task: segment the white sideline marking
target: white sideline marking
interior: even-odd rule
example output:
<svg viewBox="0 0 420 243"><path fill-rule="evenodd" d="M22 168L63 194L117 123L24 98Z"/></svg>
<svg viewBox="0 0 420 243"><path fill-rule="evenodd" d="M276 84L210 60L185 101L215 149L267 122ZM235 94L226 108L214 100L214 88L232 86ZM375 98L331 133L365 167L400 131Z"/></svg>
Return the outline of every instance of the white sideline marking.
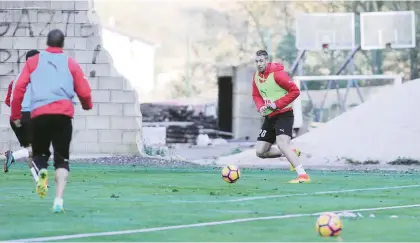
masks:
<svg viewBox="0 0 420 243"><path fill-rule="evenodd" d="M258 211L244 210L222 210L214 209L210 209L208 210L204 210L209 212L226 213L230 214L249 213L247 214L251 213L255 213ZM258 212L261 214L263 214L262 212ZM269 214L273 214L272 212ZM264 213L266 214L267 214L269 213Z"/></svg>
<svg viewBox="0 0 420 243"><path fill-rule="evenodd" d="M178 229L202 227L218 225L230 224L246 222L257 221L280 219L296 218L301 217L316 216L321 214L325 212L316 212L318 213L302 214L294 214L274 216L247 218L229 220L208 222L193 224L189 224L169 226L150 228L146 228L133 230L115 231L93 233L77 234L57 236L47 237L32 238L15 240L7 241L10 242L35 242L52 241L73 239L82 238L96 237L103 236L110 236L131 234L151 232L170 230ZM332 211L336 213L343 212L354 212L373 211L408 208L420 207L420 204L414 204L410 205L392 206L385 207L369 208L359 209L355 209Z"/></svg>
<svg viewBox="0 0 420 243"><path fill-rule="evenodd" d="M223 200L203 201L190 201L192 200L180 201L182 200L173 201L171 202L180 203L219 203L240 202L258 200L270 199L275 198L296 197L297 196L311 196L315 195L334 194L345 193L350 192L373 191L387 190L396 189L413 188L420 187L420 183L416 185L394 186L390 187L368 188L350 189L330 191L313 192L305 193L286 194L274 195L262 196L248 197L232 199Z"/></svg>

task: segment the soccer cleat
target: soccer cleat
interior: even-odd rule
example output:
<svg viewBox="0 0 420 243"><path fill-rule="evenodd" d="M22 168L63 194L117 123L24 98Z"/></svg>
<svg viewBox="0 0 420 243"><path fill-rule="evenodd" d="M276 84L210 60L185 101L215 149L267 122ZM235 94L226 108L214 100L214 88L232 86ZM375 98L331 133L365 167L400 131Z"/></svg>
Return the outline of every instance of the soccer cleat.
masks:
<svg viewBox="0 0 420 243"><path fill-rule="evenodd" d="M301 152L298 148L294 148L293 150L296 154L299 158L301 154ZM294 172L295 171L296 171L293 165L291 163L290 166L290 171Z"/></svg>
<svg viewBox="0 0 420 243"><path fill-rule="evenodd" d="M53 207L53 212L56 213L63 213L65 212L62 204L54 204Z"/></svg>
<svg viewBox="0 0 420 243"><path fill-rule="evenodd" d="M41 199L42 199L47 195L48 191L48 173L47 169L41 169L39 172L39 179L36 186L36 192Z"/></svg>
<svg viewBox="0 0 420 243"><path fill-rule="evenodd" d="M8 172L10 167L15 161L13 154L13 152L9 150L10 151L5 152L6 161L4 163L3 169L4 173L7 173Z"/></svg>
<svg viewBox="0 0 420 243"><path fill-rule="evenodd" d="M306 174L302 174L304 175L299 175L298 178L294 179L288 182L291 184L307 183L311 182L310 181L310 177Z"/></svg>

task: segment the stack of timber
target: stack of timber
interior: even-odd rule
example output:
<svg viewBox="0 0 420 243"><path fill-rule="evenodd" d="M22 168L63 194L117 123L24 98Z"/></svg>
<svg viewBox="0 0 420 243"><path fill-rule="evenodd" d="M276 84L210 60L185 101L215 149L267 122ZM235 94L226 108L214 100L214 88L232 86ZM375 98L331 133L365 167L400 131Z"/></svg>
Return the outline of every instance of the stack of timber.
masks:
<svg viewBox="0 0 420 243"><path fill-rule="evenodd" d="M211 138L216 138L220 137L225 138L230 138L231 134L218 131L217 122L217 118L213 116L207 116L196 106L168 104L145 103L141 105L141 109L143 116L143 126L166 126L166 144L181 143L195 144L198 134L207 134Z"/></svg>

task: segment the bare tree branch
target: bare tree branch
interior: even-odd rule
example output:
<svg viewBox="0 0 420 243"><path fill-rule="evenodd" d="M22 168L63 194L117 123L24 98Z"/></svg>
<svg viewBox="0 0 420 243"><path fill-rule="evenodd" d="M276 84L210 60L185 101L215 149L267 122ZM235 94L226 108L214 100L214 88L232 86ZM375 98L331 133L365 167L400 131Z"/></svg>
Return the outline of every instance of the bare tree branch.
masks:
<svg viewBox="0 0 420 243"><path fill-rule="evenodd" d="M261 27L259 21L251 10L246 6L246 2L239 2L239 4L248 14L252 19L254 22L256 26L257 31L260 38L261 44L263 45L264 49L267 49L267 46L264 39L264 35L263 35Z"/></svg>

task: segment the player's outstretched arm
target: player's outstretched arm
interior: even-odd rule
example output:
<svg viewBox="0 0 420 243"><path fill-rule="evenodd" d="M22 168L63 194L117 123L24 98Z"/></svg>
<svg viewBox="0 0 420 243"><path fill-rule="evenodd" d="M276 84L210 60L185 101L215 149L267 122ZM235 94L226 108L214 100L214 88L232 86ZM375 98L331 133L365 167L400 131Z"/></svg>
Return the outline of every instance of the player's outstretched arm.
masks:
<svg viewBox="0 0 420 243"><path fill-rule="evenodd" d="M275 72L274 77L277 84L288 92L285 96L275 101L275 102L277 109L282 109L293 102L300 94L300 90L299 89L294 82L290 77L285 71L277 71L279 72Z"/></svg>
<svg viewBox="0 0 420 243"><path fill-rule="evenodd" d="M22 101L23 101L25 92L30 81L30 76L31 72L30 67L28 62L26 62L22 71L18 77L14 85L15 85L12 92L11 103L11 120L14 121L19 120L21 117Z"/></svg>
<svg viewBox="0 0 420 243"><path fill-rule="evenodd" d="M11 99L12 91L14 80L12 80L9 85L8 88L7 95L6 93L5 101L6 105L10 107L11 105Z"/></svg>
<svg viewBox="0 0 420 243"><path fill-rule="evenodd" d="M89 110L93 108L91 93L91 89L87 79L86 79L83 71L80 66L74 59L70 58L69 59L69 68L73 77L74 83L74 89L81 103L83 109L85 110Z"/></svg>
<svg viewBox="0 0 420 243"><path fill-rule="evenodd" d="M255 81L253 77L252 84L252 96L255 104L257 108L257 111L261 111L259 110L265 105L264 100L261 95L255 83Z"/></svg>

